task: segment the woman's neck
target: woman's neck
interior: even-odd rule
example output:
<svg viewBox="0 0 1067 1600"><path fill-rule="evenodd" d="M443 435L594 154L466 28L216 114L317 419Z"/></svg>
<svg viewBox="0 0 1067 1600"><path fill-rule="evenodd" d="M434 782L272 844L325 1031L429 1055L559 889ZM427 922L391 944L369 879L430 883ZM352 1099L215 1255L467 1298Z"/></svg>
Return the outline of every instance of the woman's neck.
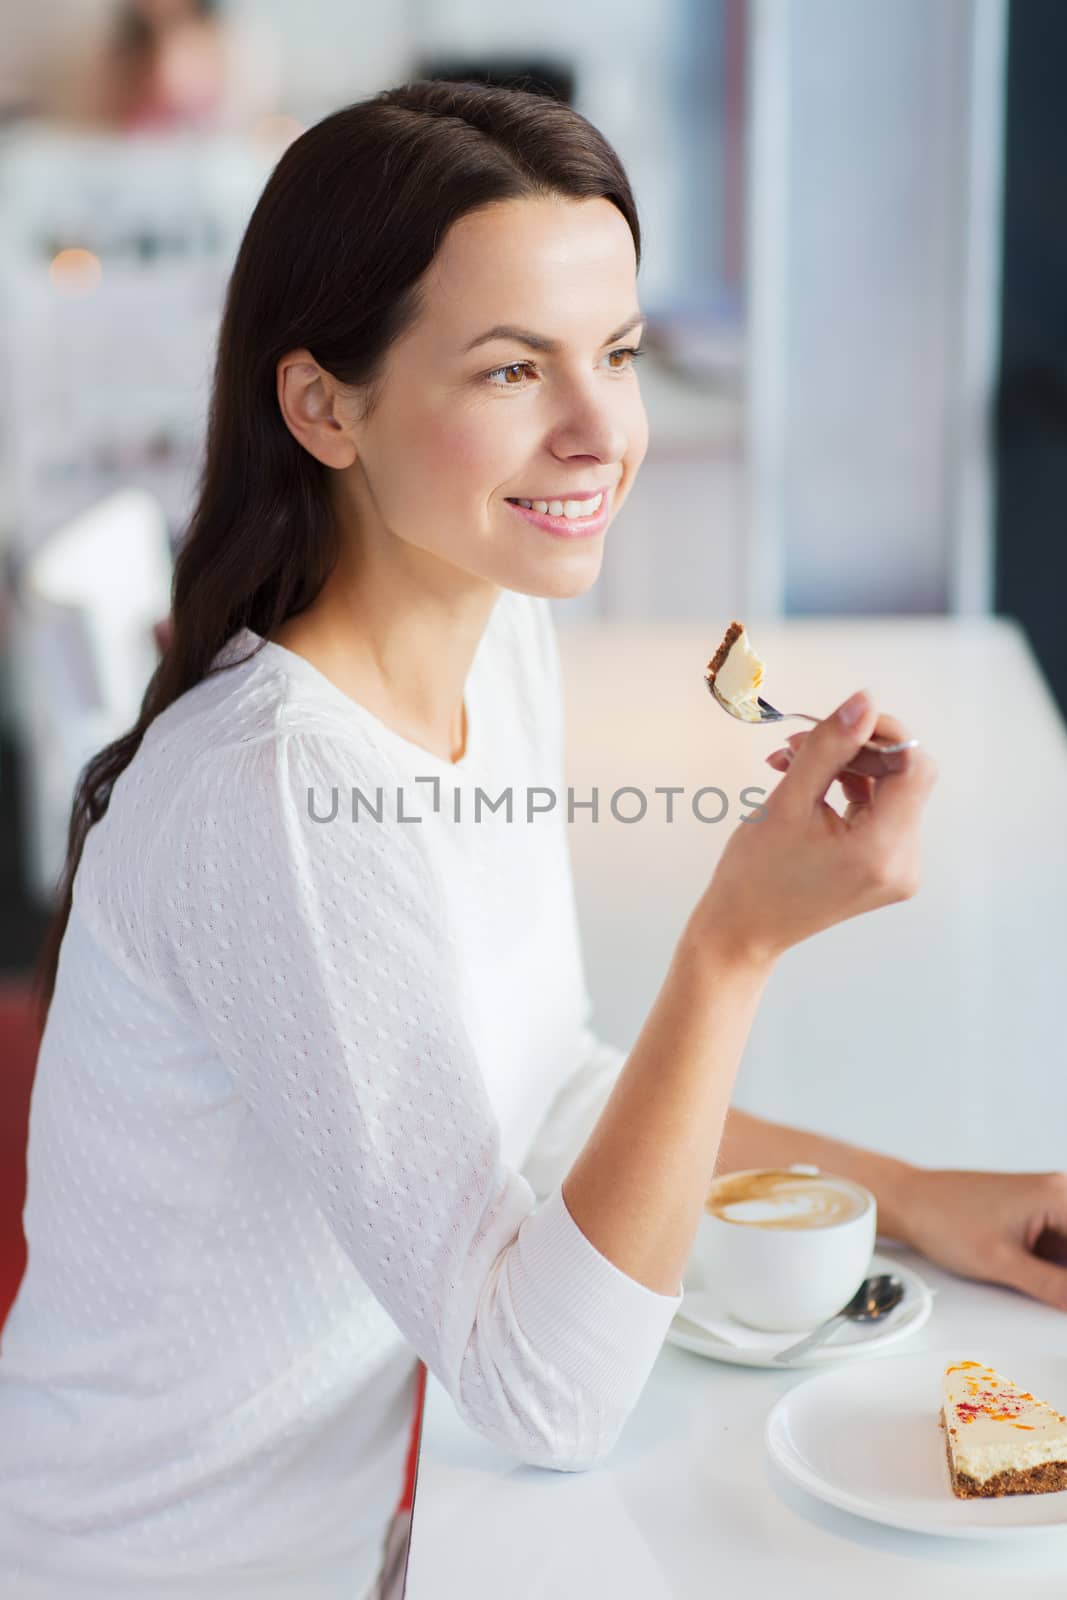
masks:
<svg viewBox="0 0 1067 1600"><path fill-rule="evenodd" d="M465 753L470 730L463 695L474 656L500 590L488 586L454 611L431 601L406 605L401 612L346 603L343 593L328 594L329 583L311 607L282 623L270 636L272 641L303 657L335 685L403 737L452 763Z"/></svg>

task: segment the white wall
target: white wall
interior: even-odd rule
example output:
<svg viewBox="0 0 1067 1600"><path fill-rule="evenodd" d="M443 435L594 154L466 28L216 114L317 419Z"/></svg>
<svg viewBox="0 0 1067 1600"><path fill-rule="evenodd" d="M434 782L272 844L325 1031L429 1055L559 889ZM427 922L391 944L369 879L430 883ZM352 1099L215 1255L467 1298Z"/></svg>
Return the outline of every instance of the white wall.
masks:
<svg viewBox="0 0 1067 1600"><path fill-rule="evenodd" d="M967 452L981 447L970 425L985 402L990 371L967 362L968 348L988 349L995 299L985 264L996 247L998 223L993 204L985 205L983 231L973 219L998 182L995 166L975 171L980 128L995 119L1002 61L990 60L983 84L975 78L975 51L985 0L756 0L757 157L750 171L752 220L753 464L757 479L752 532L777 592L769 597L790 612L900 612L945 610L958 590L956 567L963 531L960 485ZM977 273L985 298L969 293Z"/></svg>
<svg viewBox="0 0 1067 1600"><path fill-rule="evenodd" d="M688 215L694 200L687 187L688 166L683 160L687 122L682 86L688 63L688 0L581 0L551 0L507 5L495 0L369 0L301 0L234 0L230 10L277 26L283 47L286 109L307 121L362 95L410 76L417 56L444 54L536 53L562 59L576 71L576 107L596 123L617 148L635 189L648 242L641 287L650 303L691 285Z"/></svg>

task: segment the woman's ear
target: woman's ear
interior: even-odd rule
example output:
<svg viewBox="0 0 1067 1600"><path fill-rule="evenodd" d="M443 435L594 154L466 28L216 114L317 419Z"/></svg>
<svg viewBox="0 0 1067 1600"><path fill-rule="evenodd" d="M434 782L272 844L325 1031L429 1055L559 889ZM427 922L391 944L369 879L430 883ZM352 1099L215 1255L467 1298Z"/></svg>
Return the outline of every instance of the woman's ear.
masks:
<svg viewBox="0 0 1067 1600"><path fill-rule="evenodd" d="M276 372L278 402L286 426L302 446L327 467L342 469L351 466L358 453L351 420L335 379L317 363L309 351L304 349L290 352L278 361Z"/></svg>

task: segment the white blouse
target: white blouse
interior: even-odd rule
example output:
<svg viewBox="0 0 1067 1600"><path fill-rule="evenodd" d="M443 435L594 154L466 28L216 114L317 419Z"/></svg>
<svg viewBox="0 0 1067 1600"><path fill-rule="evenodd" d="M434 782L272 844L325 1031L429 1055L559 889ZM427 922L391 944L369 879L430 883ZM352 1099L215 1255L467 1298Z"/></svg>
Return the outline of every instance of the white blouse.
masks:
<svg viewBox="0 0 1067 1600"><path fill-rule="evenodd" d="M578 1471L604 1459L641 1392L681 1297L652 1292L600 1255L568 1214L559 1186L594 1124L625 1057L591 1033L567 843L558 650L548 600L502 591L466 682L468 749L452 764L401 737L295 653L243 629L215 660L222 667L157 717L86 842L33 1091L25 1219L30 1258L0 1349L0 1593L49 1594L275 1595L357 1600L374 1580L385 1527L401 1491L418 1357L447 1389L468 1425L527 1464Z"/></svg>

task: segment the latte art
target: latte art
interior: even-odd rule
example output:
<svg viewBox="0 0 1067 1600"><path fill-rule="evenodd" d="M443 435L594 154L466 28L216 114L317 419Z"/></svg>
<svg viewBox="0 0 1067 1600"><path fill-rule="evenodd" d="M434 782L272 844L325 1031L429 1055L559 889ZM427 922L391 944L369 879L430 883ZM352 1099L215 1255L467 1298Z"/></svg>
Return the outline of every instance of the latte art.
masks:
<svg viewBox="0 0 1067 1600"><path fill-rule="evenodd" d="M761 1171L752 1173L727 1174L714 1182L705 1204L708 1213L723 1220L752 1227L782 1230L818 1229L832 1227L858 1217L864 1210L867 1202L864 1193L843 1180L786 1171Z"/></svg>
<svg viewBox="0 0 1067 1600"><path fill-rule="evenodd" d="M851 1299L870 1269L877 1231L877 1198L867 1187L843 1175L800 1164L790 1168L767 1167L723 1172L710 1183L694 1241L693 1264L698 1284L715 1285L730 1316L737 1322L769 1332L808 1331L834 1315Z"/></svg>

